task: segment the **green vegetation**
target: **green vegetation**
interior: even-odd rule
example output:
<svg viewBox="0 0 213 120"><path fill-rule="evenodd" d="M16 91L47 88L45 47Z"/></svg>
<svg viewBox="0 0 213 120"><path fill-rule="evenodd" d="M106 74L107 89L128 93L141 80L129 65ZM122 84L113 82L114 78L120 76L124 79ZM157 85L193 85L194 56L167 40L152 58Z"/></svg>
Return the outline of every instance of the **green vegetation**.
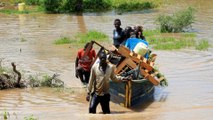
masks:
<svg viewBox="0 0 213 120"><path fill-rule="evenodd" d="M91 41L92 40L94 40L100 42L108 40L108 36L105 34L104 33L93 30L90 31L85 34L79 33L74 37L77 39L78 43L83 43L84 44Z"/></svg>
<svg viewBox="0 0 213 120"><path fill-rule="evenodd" d="M63 44L69 44L74 42L75 41L71 41L70 38L66 37L62 37L54 41L54 44L58 45Z"/></svg>
<svg viewBox="0 0 213 120"><path fill-rule="evenodd" d="M3 120L10 120L11 115L15 115L13 114L10 115L9 111L8 113L7 110L4 110L3 115ZM24 117L24 120L38 120L38 118L36 118L32 115L31 115L27 117ZM16 115L16 117L17 117L17 116Z"/></svg>
<svg viewBox="0 0 213 120"><path fill-rule="evenodd" d="M84 0L83 5L83 9L86 11L101 11L99 10L103 11L110 10L112 5L112 4L111 0Z"/></svg>
<svg viewBox="0 0 213 120"><path fill-rule="evenodd" d="M174 33L170 34L166 33L160 33L162 32L158 29L154 30L144 30L143 34L148 42L154 49L163 50L171 50L187 48L195 48L199 50L207 50L210 45L207 40L202 40L197 43L196 39L195 41L196 34L194 33ZM76 44L81 45L91 41L92 40L99 42L103 42L108 40L109 39L108 36L103 33L92 30L86 33L77 33L74 37L74 38L63 37L54 41L55 44Z"/></svg>
<svg viewBox="0 0 213 120"><path fill-rule="evenodd" d="M194 21L195 19L194 15L195 11L196 10L190 7L184 10L179 11L175 13L171 16L167 15L160 15L156 20L157 23L159 23L161 32L181 32L185 30L183 29L186 29L191 26L191 25Z"/></svg>
<svg viewBox="0 0 213 120"><path fill-rule="evenodd" d="M5 109L3 114L4 120L7 120L8 119L10 115L9 112L8 113Z"/></svg>
<svg viewBox="0 0 213 120"><path fill-rule="evenodd" d="M199 50L205 50L209 48L210 46L207 40L202 40L197 43L196 39L195 41L196 34L194 33L174 33L170 34L166 33L160 33L160 30L146 30L145 29L144 34L146 37L146 39L151 46L155 49L164 50L171 50L187 48L195 48Z"/></svg>
<svg viewBox="0 0 213 120"><path fill-rule="evenodd" d="M100 42L107 41L109 39L108 36L101 32L95 31L96 30L92 30L86 33L77 33L74 38L62 37L56 40L55 40L54 44L71 44L69 43L78 44L84 44L91 41L92 40L94 40Z"/></svg>
<svg viewBox="0 0 213 120"><path fill-rule="evenodd" d="M27 14L31 12L27 10L21 11L15 10L9 9L11 10L6 9L2 9L1 8L0 13L9 14Z"/></svg>
<svg viewBox="0 0 213 120"><path fill-rule="evenodd" d="M197 42L199 43L196 45L196 49L199 50L206 50L211 46L208 41L208 40L203 39Z"/></svg>
<svg viewBox="0 0 213 120"><path fill-rule="evenodd" d="M60 11L61 6L62 2L61 4L62 0L44 0L44 8L46 12L51 13L59 13Z"/></svg>
<svg viewBox="0 0 213 120"><path fill-rule="evenodd" d="M31 115L27 117L24 117L24 120L39 120L36 118L32 115Z"/></svg>
<svg viewBox="0 0 213 120"><path fill-rule="evenodd" d="M28 40L23 37L21 37L20 40L22 42L26 42Z"/></svg>
<svg viewBox="0 0 213 120"><path fill-rule="evenodd" d="M38 119L34 117L36 116L31 115L27 117L24 117L24 120L38 120Z"/></svg>
<svg viewBox="0 0 213 120"><path fill-rule="evenodd" d="M164 0L82 0L79 6L79 1L81 0L44 0L44 7L47 13L66 13L82 11L88 12L86 11L94 12L111 10L113 9L124 12L129 11L139 10L150 9L157 7ZM77 8L78 6L83 7L78 9Z"/></svg>
<svg viewBox="0 0 213 120"><path fill-rule="evenodd" d="M141 10L148 9L156 8L160 3L159 0L112 0L112 4L113 8L117 10L118 11L126 12L129 11Z"/></svg>
<svg viewBox="0 0 213 120"><path fill-rule="evenodd" d="M89 12L98 12L102 11L113 10L113 9L120 12L124 12L131 11L149 9L155 8L161 5L165 0L11 0L10 3L13 4L24 3L22 2L26 3L26 6L34 6L36 5L40 9L36 10L41 12L41 10L46 12L49 13L63 13L82 12L80 11ZM0 11L0 12L9 14L16 13L22 14L28 12L26 13L31 13L31 11L28 10L24 12L6 11ZM32 12L36 12L36 11L32 11Z"/></svg>
<svg viewBox="0 0 213 120"><path fill-rule="evenodd" d="M12 4L25 3L27 4L25 5L41 5L42 4L44 0L10 0L11 5Z"/></svg>
<svg viewBox="0 0 213 120"><path fill-rule="evenodd" d="M27 6L37 6L37 10L36 11L32 11L28 9L22 12L18 12L18 10L5 10L7 11L2 10L0 11L1 13L12 14L22 14L38 12L55 13L65 13L80 12L84 11L85 12L102 12L110 10L115 10L120 12L124 12L133 11L138 10L136 11L147 9L151 9L155 8L159 6L166 1L164 0L11 0L7 2L9 2L14 5L15 4L16 5L19 3L25 3L27 8Z"/></svg>
<svg viewBox="0 0 213 120"><path fill-rule="evenodd" d="M26 6L24 10L22 11L17 10L19 9L0 9L0 13L9 14L24 14L37 13L45 11L43 10L45 9L41 6L37 6L29 7L31 6Z"/></svg>
<svg viewBox="0 0 213 120"><path fill-rule="evenodd" d="M29 81L29 83L28 83L30 87L64 87L64 82L57 78L59 76L56 74L52 75L54 76L44 75L30 75L28 79Z"/></svg>
<svg viewBox="0 0 213 120"><path fill-rule="evenodd" d="M8 71L8 69L4 67L3 68L0 64L0 74L4 73L4 72Z"/></svg>

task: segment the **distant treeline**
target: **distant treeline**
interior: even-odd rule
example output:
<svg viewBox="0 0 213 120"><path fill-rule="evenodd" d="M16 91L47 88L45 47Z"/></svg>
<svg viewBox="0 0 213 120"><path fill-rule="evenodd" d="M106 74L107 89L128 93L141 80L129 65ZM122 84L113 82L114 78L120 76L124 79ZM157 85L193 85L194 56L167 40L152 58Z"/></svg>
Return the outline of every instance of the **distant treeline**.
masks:
<svg viewBox="0 0 213 120"><path fill-rule="evenodd" d="M51 13L66 13L83 11L86 12L90 11L95 12L100 11L115 10L123 12L124 11L129 11L138 10L151 9L156 7L164 1L165 0L14 0L15 3L25 2L28 5L37 5L43 7L46 12Z"/></svg>

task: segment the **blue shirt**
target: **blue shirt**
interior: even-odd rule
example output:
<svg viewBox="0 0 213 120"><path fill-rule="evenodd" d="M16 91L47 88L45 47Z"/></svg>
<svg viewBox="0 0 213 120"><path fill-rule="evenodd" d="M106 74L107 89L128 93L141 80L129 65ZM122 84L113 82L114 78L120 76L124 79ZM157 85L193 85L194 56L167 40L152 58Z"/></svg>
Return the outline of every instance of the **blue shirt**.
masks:
<svg viewBox="0 0 213 120"><path fill-rule="evenodd" d="M128 38L125 44L126 48L127 47L132 51L133 51L136 45L140 42L141 42L147 45L148 47L148 42L144 40L136 38ZM148 58L148 54L147 53L143 56L146 58Z"/></svg>

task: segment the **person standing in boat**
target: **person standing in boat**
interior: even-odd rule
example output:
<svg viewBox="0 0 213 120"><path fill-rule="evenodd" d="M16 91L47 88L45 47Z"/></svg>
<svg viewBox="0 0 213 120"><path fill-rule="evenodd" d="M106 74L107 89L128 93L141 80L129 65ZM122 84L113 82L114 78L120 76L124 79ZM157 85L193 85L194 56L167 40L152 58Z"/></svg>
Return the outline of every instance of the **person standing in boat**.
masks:
<svg viewBox="0 0 213 120"><path fill-rule="evenodd" d="M98 104L100 103L102 110L104 114L110 114L110 108L109 104L110 100L109 87L109 81L110 79L115 82L120 82L125 81L125 78L120 76L117 76L114 74L115 66L107 62L107 56L105 52L106 51L101 51L101 53L97 56L99 57L99 61L94 64L91 69L91 74L87 90L88 95L87 93L86 100L89 101L90 99L89 112L90 113L96 113L96 109ZM91 100L90 98L91 95Z"/></svg>
<svg viewBox="0 0 213 120"><path fill-rule="evenodd" d="M119 47L122 42L123 42L125 38L123 29L119 26L121 26L121 22L120 19L115 19L114 22L115 29L113 31L113 44L117 49Z"/></svg>
<svg viewBox="0 0 213 120"><path fill-rule="evenodd" d="M86 43L84 47L85 48L83 48L78 51L75 63L75 68L76 72L75 75L78 79L79 77L81 81L83 84L88 84L90 75L91 65L96 56L96 52L95 51L92 47L92 44L90 43Z"/></svg>

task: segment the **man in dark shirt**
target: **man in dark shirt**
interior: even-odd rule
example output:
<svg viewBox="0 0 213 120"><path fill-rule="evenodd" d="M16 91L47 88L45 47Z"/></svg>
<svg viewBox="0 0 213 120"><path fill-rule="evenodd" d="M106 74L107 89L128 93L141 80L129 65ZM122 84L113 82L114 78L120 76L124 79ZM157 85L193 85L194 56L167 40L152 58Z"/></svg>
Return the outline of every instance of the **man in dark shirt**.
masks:
<svg viewBox="0 0 213 120"><path fill-rule="evenodd" d="M120 19L115 19L114 22L115 29L113 31L113 44L117 49L124 40L126 38L124 36L124 32L122 28L119 26L121 26L121 22Z"/></svg>

